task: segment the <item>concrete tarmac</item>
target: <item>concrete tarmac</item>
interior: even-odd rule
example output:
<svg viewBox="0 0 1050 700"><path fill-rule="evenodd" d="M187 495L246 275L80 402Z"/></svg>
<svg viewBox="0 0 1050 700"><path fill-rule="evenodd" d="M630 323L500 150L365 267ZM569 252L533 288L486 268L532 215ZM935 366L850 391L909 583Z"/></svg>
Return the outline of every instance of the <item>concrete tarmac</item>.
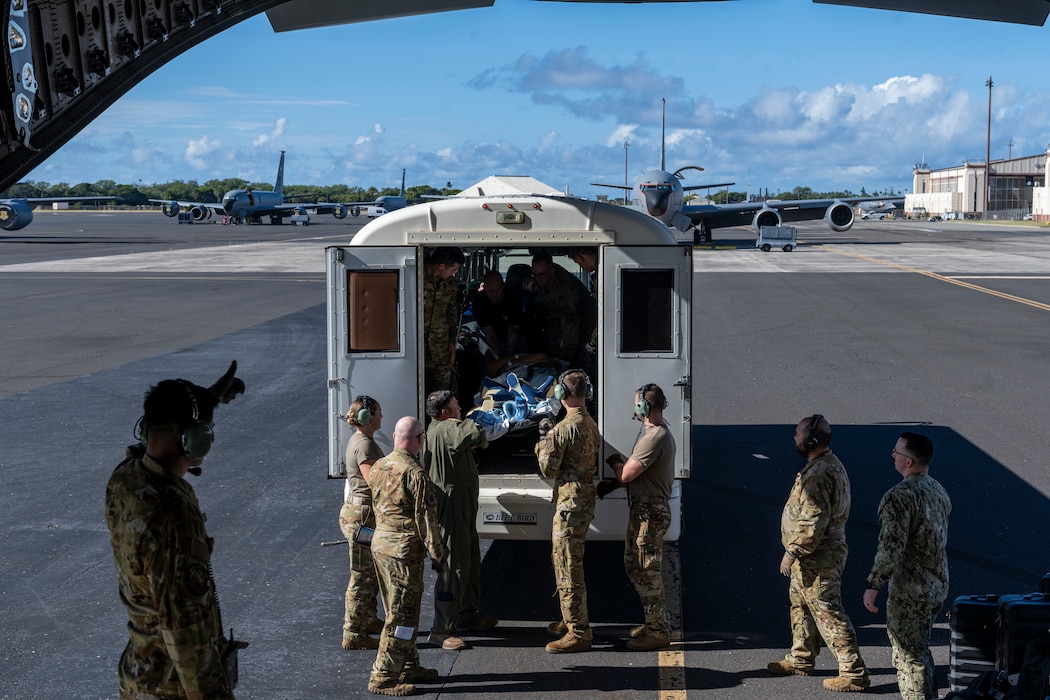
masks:
<svg viewBox="0 0 1050 700"><path fill-rule="evenodd" d="M818 677L772 678L764 669L790 646L786 580L779 576L779 512L801 462L791 447L794 423L815 411L834 424L834 448L850 471L853 495L844 596L878 695L897 693L882 613L872 616L859 604L877 535L876 507L883 492L898 481L888 454L901 430L926 431L938 447L932 471L953 497L950 595L1029 592L1050 567L1043 541L1050 524L1050 475L1044 465L1050 410L1050 242L1043 228L997 225L860 221L846 234L834 234L818 223L798 226L802 245L792 253L755 251L745 229L717 232L715 250L695 250L694 477L684 485L684 536L672 549L680 563L682 670L667 668L674 655L625 651L627 629L641 620L641 608L622 571L620 545L594 542L586 550L590 608L596 631L595 651L574 655L546 655L544 626L557 617L547 543L484 542L483 609L504 621L465 652L448 652L419 641L422 661L442 672L443 682L420 688L442 698L545 698L550 697L786 699L826 695L819 682L835 673L831 654L820 655ZM323 247L348 240L364 221L317 218L310 227L180 225L157 214L43 213L23 232L0 232L0 416L0 519L5 545L0 552L0 699L116 698L116 664L127 637L102 510L106 478L122 456L149 384L174 376L209 384L236 358L247 394L216 412L217 442L194 485L216 542L215 575L225 622L252 645L242 653L239 698L362 698L374 653L339 648L347 550L318 543L341 538L336 521L343 483L325 479L325 332ZM942 616L933 639L942 694L946 689L947 623ZM429 580L420 625L428 630L432 612Z"/></svg>

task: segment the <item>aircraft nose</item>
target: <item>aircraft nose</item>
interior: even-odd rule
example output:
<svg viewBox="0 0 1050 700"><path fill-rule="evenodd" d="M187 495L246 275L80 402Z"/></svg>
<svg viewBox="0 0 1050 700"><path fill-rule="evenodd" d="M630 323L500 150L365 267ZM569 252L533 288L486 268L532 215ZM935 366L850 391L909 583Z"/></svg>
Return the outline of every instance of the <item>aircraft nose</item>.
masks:
<svg viewBox="0 0 1050 700"><path fill-rule="evenodd" d="M654 189L646 189L644 193L647 211L654 217L661 217L666 213L670 196L670 191Z"/></svg>
<svg viewBox="0 0 1050 700"><path fill-rule="evenodd" d="M232 214L236 200L232 197L225 197L222 204L224 211L228 214Z"/></svg>

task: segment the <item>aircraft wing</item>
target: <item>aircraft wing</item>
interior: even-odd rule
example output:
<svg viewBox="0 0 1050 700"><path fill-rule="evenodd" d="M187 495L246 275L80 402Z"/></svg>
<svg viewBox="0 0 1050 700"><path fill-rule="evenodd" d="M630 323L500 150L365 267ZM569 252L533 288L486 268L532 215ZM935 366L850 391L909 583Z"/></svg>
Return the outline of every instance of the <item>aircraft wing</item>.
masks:
<svg viewBox="0 0 1050 700"><path fill-rule="evenodd" d="M884 197L847 197L835 199L791 200L770 200L763 202L747 202L726 204L696 205L685 205L681 212L690 219L695 227L710 229L737 226L750 226L757 229L764 225L779 225L784 222L790 222L825 219L832 230L847 230L853 223L853 205L867 201L886 201Z"/></svg>
<svg viewBox="0 0 1050 700"><path fill-rule="evenodd" d="M595 183L589 183L593 186L607 187L611 188L620 189L626 191L631 191L635 188L633 186L621 185L617 184Z"/></svg>
<svg viewBox="0 0 1050 700"><path fill-rule="evenodd" d="M698 185L685 186L681 189L684 191L691 191L703 189L709 189L725 187L735 185L735 182L728 182L724 183L714 183Z"/></svg>
<svg viewBox="0 0 1050 700"><path fill-rule="evenodd" d="M12 198L15 199L20 199L25 202L34 204L58 202L93 202L112 201L121 199L120 197L114 196L90 196L80 197L75 196L71 197L50 197L28 198Z"/></svg>

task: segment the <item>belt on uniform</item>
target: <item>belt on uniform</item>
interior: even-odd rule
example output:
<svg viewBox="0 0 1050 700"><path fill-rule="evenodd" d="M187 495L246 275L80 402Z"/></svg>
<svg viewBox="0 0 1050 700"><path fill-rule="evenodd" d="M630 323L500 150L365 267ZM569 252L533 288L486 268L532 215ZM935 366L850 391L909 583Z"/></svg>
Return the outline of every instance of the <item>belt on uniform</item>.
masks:
<svg viewBox="0 0 1050 700"><path fill-rule="evenodd" d="M661 496L633 496L629 495L629 500L631 504L668 504L668 498Z"/></svg>
<svg viewBox="0 0 1050 700"><path fill-rule="evenodd" d="M351 496L346 499L346 504L363 505L372 505L372 500L370 497L358 496Z"/></svg>

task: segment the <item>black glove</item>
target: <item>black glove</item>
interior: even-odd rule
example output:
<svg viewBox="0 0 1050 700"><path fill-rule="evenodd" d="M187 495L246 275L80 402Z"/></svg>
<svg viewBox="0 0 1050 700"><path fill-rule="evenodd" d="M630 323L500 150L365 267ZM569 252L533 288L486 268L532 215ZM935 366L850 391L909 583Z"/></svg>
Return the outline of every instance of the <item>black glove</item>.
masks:
<svg viewBox="0 0 1050 700"><path fill-rule="evenodd" d="M617 479L611 478L600 480L596 487L597 494L600 499L604 499L604 497L622 486L622 485Z"/></svg>
<svg viewBox="0 0 1050 700"><path fill-rule="evenodd" d="M432 570L440 574L446 572L446 566L445 562L444 557L442 557L435 559L432 556L431 561L431 566Z"/></svg>
<svg viewBox="0 0 1050 700"><path fill-rule="evenodd" d="M225 404L230 402L239 394L245 393L245 384L241 379L234 377L237 367L237 362L234 360L225 374L218 380L209 389L216 397L220 403Z"/></svg>
<svg viewBox="0 0 1050 700"><path fill-rule="evenodd" d="M607 458L606 463L611 467L615 468L616 465L621 465L626 463L622 455L614 453Z"/></svg>
<svg viewBox="0 0 1050 700"><path fill-rule="evenodd" d="M548 432L553 428L553 423L549 417L545 417L540 420L538 425L539 435L541 439L545 437Z"/></svg>

